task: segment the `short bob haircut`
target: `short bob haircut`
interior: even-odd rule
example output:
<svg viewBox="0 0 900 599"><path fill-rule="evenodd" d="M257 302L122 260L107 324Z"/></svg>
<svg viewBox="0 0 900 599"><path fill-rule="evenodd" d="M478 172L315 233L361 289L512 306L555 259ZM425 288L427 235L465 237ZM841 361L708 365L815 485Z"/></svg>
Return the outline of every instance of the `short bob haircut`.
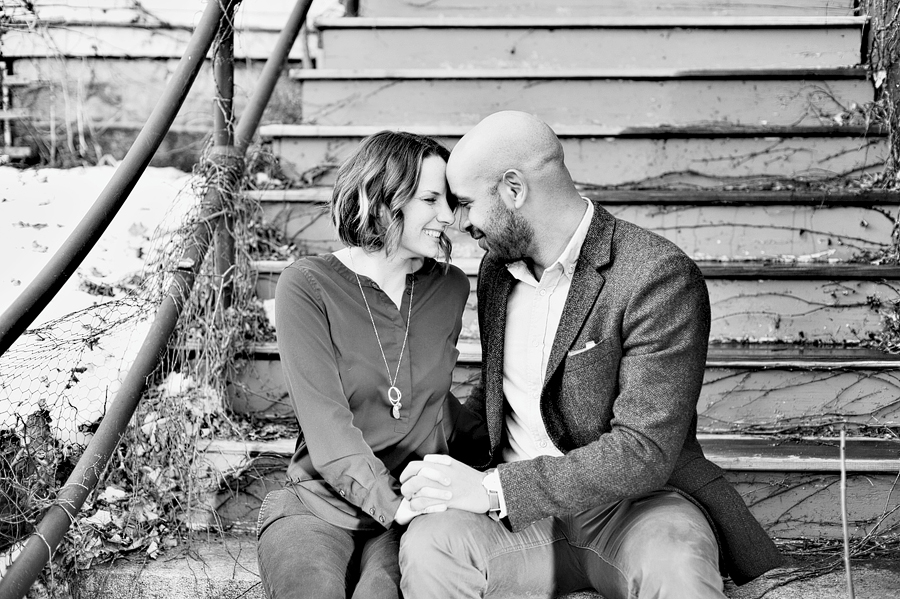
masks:
<svg viewBox="0 0 900 599"><path fill-rule="evenodd" d="M404 224L401 210L414 196L419 184L421 167L425 157L436 156L448 161L450 151L432 138L401 131L381 131L364 139L351 157L340 167L334 187L330 208L331 219L342 242L349 247L360 247L368 252L384 250L389 255L398 249ZM441 234L440 245L445 261L449 261L452 245L446 234ZM449 206L455 210L456 203L448 193Z"/></svg>

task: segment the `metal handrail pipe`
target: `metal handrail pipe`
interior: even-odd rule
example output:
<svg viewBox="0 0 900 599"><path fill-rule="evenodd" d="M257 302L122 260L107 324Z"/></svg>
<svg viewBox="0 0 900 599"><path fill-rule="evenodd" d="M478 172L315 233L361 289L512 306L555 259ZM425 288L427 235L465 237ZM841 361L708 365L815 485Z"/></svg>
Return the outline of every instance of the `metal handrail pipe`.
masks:
<svg viewBox="0 0 900 599"><path fill-rule="evenodd" d="M126 430L146 386L147 378L152 375L165 351L209 246L221 209L217 190L213 189L207 195L207 201L194 234L192 245L186 249L168 294L158 309L152 326L119 390L73 471L60 491L54 504L49 508L17 557L0 581L0 599L19 599L25 595L55 551L69 527L76 517L88 495L95 486Z"/></svg>
<svg viewBox="0 0 900 599"><path fill-rule="evenodd" d="M312 0L298 0L287 20L265 65L251 97L240 118L234 134L235 146L241 156L245 153L254 135L289 55L307 15Z"/></svg>
<svg viewBox="0 0 900 599"><path fill-rule="evenodd" d="M19 599L24 596L54 552L111 458L127 427L139 402L149 377L156 369L173 332L210 244L216 225L222 226L221 197L217 188L212 187L207 194L201 221L194 233L194 243L186 252L169 293L158 310L153 324L119 391L74 470L61 490L55 503L48 510L9 569L0 581L0 599ZM305 19L311 0L299 0L261 76L262 82L250 100L258 109L244 113L237 128L244 133L243 143L234 154L242 157L270 98L281 69ZM217 27L223 12L210 16L210 7L219 3L211 0L198 28L211 19ZM217 31L213 31L201 54L204 58ZM225 181L225 186L233 185L234 181ZM8 345L0 350L1 355Z"/></svg>
<svg viewBox="0 0 900 599"><path fill-rule="evenodd" d="M223 13L223 7L219 0L210 0L174 74L140 133L111 179L87 213L63 244L37 276L0 317L0 356L4 353L38 316L76 270L111 222L143 173L170 128L196 77L216 36Z"/></svg>
<svg viewBox="0 0 900 599"><path fill-rule="evenodd" d="M221 169L230 168L236 169L236 173L219 172L223 176L227 176L230 181L239 181L239 173L243 172L243 157L233 148L234 136L234 112L233 108L234 86L234 20L233 11L228 11L223 15L218 42L214 47L213 67L216 95L213 101L213 153L210 158L214 166ZM215 271L220 280L218 301L223 309L230 307L232 302L235 258L235 247L233 233L233 215L226 210L216 231L214 246ZM227 205L233 205L234 195L234 185L229 185L219 189L220 193L227 196Z"/></svg>

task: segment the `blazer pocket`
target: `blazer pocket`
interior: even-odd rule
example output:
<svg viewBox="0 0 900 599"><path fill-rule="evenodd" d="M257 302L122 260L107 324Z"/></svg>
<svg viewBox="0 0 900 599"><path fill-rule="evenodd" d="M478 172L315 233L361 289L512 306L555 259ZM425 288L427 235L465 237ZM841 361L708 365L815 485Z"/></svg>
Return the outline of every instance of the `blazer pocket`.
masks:
<svg viewBox="0 0 900 599"><path fill-rule="evenodd" d="M565 361L565 372L570 373L595 364L610 353L615 349L612 340L606 340L589 347L581 348L568 352Z"/></svg>

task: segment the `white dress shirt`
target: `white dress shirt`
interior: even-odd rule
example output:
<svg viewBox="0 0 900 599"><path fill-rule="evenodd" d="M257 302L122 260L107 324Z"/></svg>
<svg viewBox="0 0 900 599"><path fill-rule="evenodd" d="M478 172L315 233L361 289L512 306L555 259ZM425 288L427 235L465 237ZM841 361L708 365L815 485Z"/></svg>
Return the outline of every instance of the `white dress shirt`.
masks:
<svg viewBox="0 0 900 599"><path fill-rule="evenodd" d="M509 264L508 270L517 281L508 298L504 345L503 388L506 401L509 405L505 422L508 444L503 450L503 461L508 462L530 459L540 456L563 456L562 452L554 445L548 434L540 412L540 398L549 358L581 249L592 220L594 211L593 204L585 198L586 208L583 218L566 246L556 261L544 272L539 282L523 260ZM501 518L506 515L506 501L500 487ZM491 481L499 488L499 476L494 472Z"/></svg>
<svg viewBox="0 0 900 599"><path fill-rule="evenodd" d="M510 407L505 423L509 445L503 449L504 462L510 462L542 456L562 456L549 437L540 412L540 398L550 354L571 284L571 279L594 212L592 203L587 200L585 214L569 242L555 262L545 270L540 280L536 280L523 260L508 265L508 270L517 281L508 298L504 348L503 387L505 398Z"/></svg>

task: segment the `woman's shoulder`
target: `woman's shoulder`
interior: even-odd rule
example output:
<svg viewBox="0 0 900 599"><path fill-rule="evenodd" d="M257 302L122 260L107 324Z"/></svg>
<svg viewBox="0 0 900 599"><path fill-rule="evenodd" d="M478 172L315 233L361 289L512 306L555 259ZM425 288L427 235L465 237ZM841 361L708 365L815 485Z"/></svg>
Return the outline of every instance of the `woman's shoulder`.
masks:
<svg viewBox="0 0 900 599"><path fill-rule="evenodd" d="M337 275L335 264L336 258L331 254L305 256L298 259L285 268L284 272L292 271L301 274L310 275L317 278L323 276L331 278Z"/></svg>
<svg viewBox="0 0 900 599"><path fill-rule="evenodd" d="M318 296L323 286L327 287L341 277L334 263L337 259L332 255L324 254L303 257L290 264L280 274L278 281L278 287L287 286L314 291Z"/></svg>

